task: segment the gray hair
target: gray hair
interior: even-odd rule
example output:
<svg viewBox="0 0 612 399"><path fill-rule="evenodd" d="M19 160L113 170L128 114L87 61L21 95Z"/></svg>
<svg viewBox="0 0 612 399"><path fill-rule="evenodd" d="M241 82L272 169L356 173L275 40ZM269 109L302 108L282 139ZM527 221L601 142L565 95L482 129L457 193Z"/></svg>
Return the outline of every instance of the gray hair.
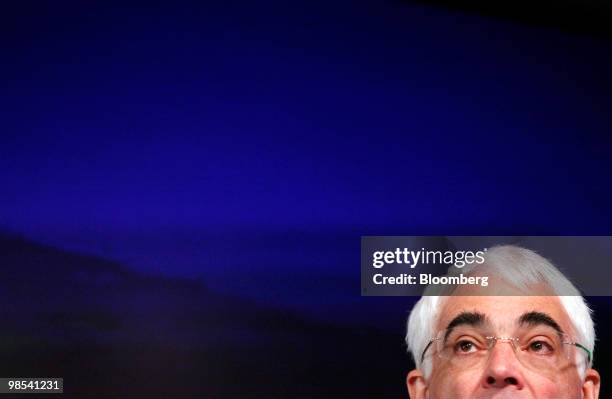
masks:
<svg viewBox="0 0 612 399"><path fill-rule="evenodd" d="M505 245L489 248L485 255L485 262L481 264L474 263L463 268L461 272L465 274L473 273L479 270L493 271L501 280L519 289L527 291L533 284L543 283L549 286L558 297L564 309L570 318L578 340L593 352L595 341L595 331L590 309L582 296L572 283L554 266L546 259L531 250L511 245ZM430 375L432 369L431 358L427 356L422 362L421 355L435 333L435 325L444 301L448 296L434 295L441 293L429 286L424 295L416 304L412 310L408 319L406 341L409 351L411 352L417 368L421 370L426 378ZM592 356L589 364L578 371L583 379L586 368L592 366ZM450 266L449 275L460 273L456 267ZM451 295L450 291L442 295Z"/></svg>

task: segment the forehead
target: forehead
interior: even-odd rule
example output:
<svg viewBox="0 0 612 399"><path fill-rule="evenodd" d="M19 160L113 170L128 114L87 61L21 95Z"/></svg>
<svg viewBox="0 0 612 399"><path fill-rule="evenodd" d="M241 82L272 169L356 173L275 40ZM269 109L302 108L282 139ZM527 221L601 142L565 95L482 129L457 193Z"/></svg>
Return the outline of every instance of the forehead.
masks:
<svg viewBox="0 0 612 399"><path fill-rule="evenodd" d="M535 311L545 313L554 319L561 327L566 332L572 332L571 324L567 315L558 297L554 296L454 296L450 297L446 297L441 308L437 324L437 330L445 329L450 321L462 312L475 312L484 314L494 327L501 328L508 326L516 326L519 318L525 313Z"/></svg>

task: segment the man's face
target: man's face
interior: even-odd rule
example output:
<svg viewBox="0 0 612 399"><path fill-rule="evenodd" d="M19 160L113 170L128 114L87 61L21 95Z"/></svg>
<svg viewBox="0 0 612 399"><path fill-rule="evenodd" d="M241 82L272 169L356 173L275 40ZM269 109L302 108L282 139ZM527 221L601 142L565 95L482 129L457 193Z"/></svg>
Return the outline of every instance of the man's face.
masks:
<svg viewBox="0 0 612 399"><path fill-rule="evenodd" d="M597 398L599 378L594 370L589 370L585 382L580 376L576 363L564 358L565 362L551 362L548 354L552 352L541 336L548 335L553 338L561 331L573 337L575 333L558 297L550 296L452 296L444 300L437 324L437 331L443 331L441 339L428 349L427 355L433 363L431 377L416 382L410 390L411 377L409 373L408 381L411 397L416 398L449 399L510 398L556 398ZM481 337L502 337L497 340L489 340L491 347L476 358L474 353L478 353L477 348L462 336L473 335L462 331L482 331ZM524 352L514 349L520 346L507 338L522 336L521 343L531 343ZM445 356L439 356L444 347L449 349ZM561 346L572 353L579 349L573 346L569 349Z"/></svg>

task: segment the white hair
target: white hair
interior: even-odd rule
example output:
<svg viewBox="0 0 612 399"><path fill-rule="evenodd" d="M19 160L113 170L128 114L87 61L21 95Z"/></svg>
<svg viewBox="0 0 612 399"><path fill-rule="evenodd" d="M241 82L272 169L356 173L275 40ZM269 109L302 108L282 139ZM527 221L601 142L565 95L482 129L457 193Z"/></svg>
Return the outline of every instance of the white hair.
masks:
<svg viewBox="0 0 612 399"><path fill-rule="evenodd" d="M460 273L468 274L480 270L494 271L497 277L516 288L529 292L529 288L536 284L544 283L559 297L561 304L571 321L578 342L583 345L591 351L591 361L578 370L583 379L586 369L592 365L595 340L595 331L590 309L582 296L570 281L554 266L546 259L531 250L511 245L491 247L486 251L484 263L480 264L474 263L461 269L451 266L448 275ZM422 362L421 356L435 333L435 328L443 302L452 293L447 293L443 296L437 295L427 295L438 293L428 287L423 297L417 302L412 310L408 319L406 341L408 348L412 355L417 368L421 370L426 378L430 375L432 367L431 356L427 356Z"/></svg>

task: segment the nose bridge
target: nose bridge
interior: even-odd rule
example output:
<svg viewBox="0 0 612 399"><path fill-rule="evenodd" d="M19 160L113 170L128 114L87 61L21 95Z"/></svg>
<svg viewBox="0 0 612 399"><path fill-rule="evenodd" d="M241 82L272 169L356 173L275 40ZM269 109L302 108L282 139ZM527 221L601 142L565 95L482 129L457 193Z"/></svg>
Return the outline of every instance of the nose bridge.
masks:
<svg viewBox="0 0 612 399"><path fill-rule="evenodd" d="M489 350L488 363L488 367L491 373L499 377L503 377L509 374L514 374L519 367L518 365L520 362L516 341L510 338L504 337L498 337L490 344L492 345Z"/></svg>
<svg viewBox="0 0 612 399"><path fill-rule="evenodd" d="M511 361L518 360L517 346L516 339L511 337L491 337L491 341L489 349L489 361L496 360Z"/></svg>
<svg viewBox="0 0 612 399"><path fill-rule="evenodd" d="M519 357L517 350L517 346L516 339L508 337L490 337L489 355L487 361L483 382L484 387L500 389L509 386L513 386L518 389L522 389L523 385Z"/></svg>
<svg viewBox="0 0 612 399"><path fill-rule="evenodd" d="M517 346L517 338L502 336L498 336L500 337L491 337L492 341L490 350L494 350L496 346L500 346L497 344L509 344L512 350L516 352Z"/></svg>

